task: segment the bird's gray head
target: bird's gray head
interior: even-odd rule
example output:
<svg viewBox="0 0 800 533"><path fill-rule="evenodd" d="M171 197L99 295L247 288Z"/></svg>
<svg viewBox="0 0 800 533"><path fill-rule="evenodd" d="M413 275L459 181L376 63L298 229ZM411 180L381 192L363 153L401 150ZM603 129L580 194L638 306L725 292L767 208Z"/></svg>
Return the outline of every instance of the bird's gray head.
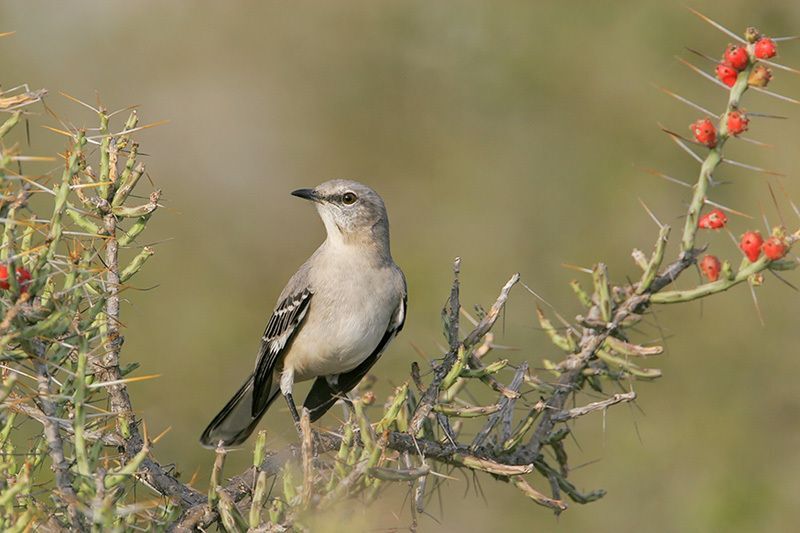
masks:
<svg viewBox="0 0 800 533"><path fill-rule="evenodd" d="M388 218L383 200L374 190L363 184L352 180L334 179L323 183L312 189L300 189L293 191L292 195L314 201L327 231L329 240L350 243L375 241L376 244L385 245L388 252Z"/></svg>

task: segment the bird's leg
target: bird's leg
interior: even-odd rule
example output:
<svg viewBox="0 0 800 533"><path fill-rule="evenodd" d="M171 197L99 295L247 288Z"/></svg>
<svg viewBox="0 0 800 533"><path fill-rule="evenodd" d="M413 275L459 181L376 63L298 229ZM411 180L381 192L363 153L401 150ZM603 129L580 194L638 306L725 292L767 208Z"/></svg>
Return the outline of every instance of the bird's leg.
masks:
<svg viewBox="0 0 800 533"><path fill-rule="evenodd" d="M302 440L302 433L300 425L300 417L295 403L293 399L292 392L294 380L294 374L293 369L289 367L285 367L281 372L280 385L280 389L282 394L286 400L292 417L294 421L296 429Z"/></svg>
<svg viewBox="0 0 800 533"><path fill-rule="evenodd" d="M353 402L348 393L344 393L342 398L344 407L348 415L355 415L355 408Z"/></svg>
<svg viewBox="0 0 800 533"><path fill-rule="evenodd" d="M300 421L300 417L295 403L291 392L287 392L283 394L286 400L292 417L296 425L299 429Z"/></svg>

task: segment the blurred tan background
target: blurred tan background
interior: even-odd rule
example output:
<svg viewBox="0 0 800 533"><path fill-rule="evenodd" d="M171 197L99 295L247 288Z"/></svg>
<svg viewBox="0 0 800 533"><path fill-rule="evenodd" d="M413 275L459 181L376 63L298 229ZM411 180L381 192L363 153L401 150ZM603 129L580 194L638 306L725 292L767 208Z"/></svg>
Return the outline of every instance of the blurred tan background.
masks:
<svg viewBox="0 0 800 533"><path fill-rule="evenodd" d="M95 125L90 113L56 94L60 90L92 102L96 91L111 110L138 103L143 121L172 121L140 136L151 178L166 194L145 242L164 241L141 275L124 308L126 359L142 361L141 373L161 373L161 379L132 385L131 393L152 434L172 428L155 449L159 460L175 463L186 480L197 470L203 485L213 456L197 444L198 434L251 370L258 340L275 299L287 278L324 238L316 213L288 192L335 177L352 177L372 185L384 196L390 212L394 256L408 276L411 306L406 328L376 368L380 393L405 379L418 349L435 358L442 342L439 313L448 290L452 257L463 257L463 304L489 304L511 272L520 271L525 282L569 316L579 312L566 282L579 274L559 266L607 260L615 280L638 275L629 255L633 246L649 251L657 230L636 199L640 198L679 234L688 191L636 170L647 165L693 182L698 166L658 131L657 122L683 133L698 113L656 91L652 83L665 85L719 112L726 95L673 60L688 45L718 57L729 39L692 16L680 1L588 2L51 2L33 1L0 3L0 30L18 32L1 43L4 88L23 82L50 89L49 105L76 124ZM700 304L658 309L657 322L668 337L661 381L636 384L641 410L624 406L580 420L571 452L573 482L583 489L607 488L607 498L587 506L576 505L557 519L507 485L481 478L485 501L461 473L430 503L422 531L636 531L789 531L800 518L800 405L797 294L770 275L758 296L767 325L761 326L746 286ZM800 199L799 122L753 120L750 136L778 145L765 151L733 140L728 153L739 160L780 169L790 176L783 181L723 167L717 176L733 182L712 192L716 200L777 223L778 217L766 185L769 180ZM775 36L800 33L800 3L728 1L691 3L737 31L753 24ZM534 322L534 298L520 287L513 295L498 341L522 348L509 357L539 363L556 355ZM371 511L357 505L348 518L367 531L401 528L410 523L401 491L386 494ZM264 419L273 445L295 438L282 405ZM46 153L63 148L63 140L38 126L55 121L44 116L31 129L33 152ZM798 108L749 93L745 105L750 110L798 115ZM800 97L800 77L778 71L770 89ZM740 257L725 233L702 236L722 258ZM800 42L781 44L781 62L800 66ZM733 218L730 229L737 234L764 222ZM229 472L249 462L249 449L235 454ZM794 228L799 222L783 201L782 214ZM698 276L689 271L680 284L690 286Z"/></svg>

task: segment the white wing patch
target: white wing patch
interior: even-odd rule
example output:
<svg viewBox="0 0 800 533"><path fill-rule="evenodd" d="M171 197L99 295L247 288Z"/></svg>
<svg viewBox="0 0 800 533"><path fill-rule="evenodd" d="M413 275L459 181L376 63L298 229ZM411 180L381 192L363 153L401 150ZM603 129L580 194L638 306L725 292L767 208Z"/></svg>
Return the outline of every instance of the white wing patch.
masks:
<svg viewBox="0 0 800 533"><path fill-rule="evenodd" d="M257 411L268 397L274 368L279 356L306 316L312 292L307 288L302 291L289 296L280 303L271 316L263 335L261 349L256 364L254 375L254 394L253 411Z"/></svg>
<svg viewBox="0 0 800 533"><path fill-rule="evenodd" d="M302 322L308 310L308 306L305 303L306 299L300 300L299 299L292 302L291 306L277 310L273 317L277 317L276 322L279 324L278 329L279 333L273 331L270 335L269 327L262 338L262 342L266 344L271 354L278 354L285 346L287 342L294 332L298 324Z"/></svg>

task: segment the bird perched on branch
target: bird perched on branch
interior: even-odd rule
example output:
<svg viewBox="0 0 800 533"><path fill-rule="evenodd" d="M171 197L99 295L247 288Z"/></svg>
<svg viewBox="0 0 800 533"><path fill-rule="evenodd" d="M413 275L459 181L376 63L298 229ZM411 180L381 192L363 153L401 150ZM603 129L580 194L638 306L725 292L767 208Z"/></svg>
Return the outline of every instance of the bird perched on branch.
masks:
<svg viewBox="0 0 800 533"><path fill-rule="evenodd" d="M296 425L300 419L292 394L294 383L317 378L303 404L310 412L310 421L315 421L360 381L403 327L406 314L407 293L404 275L391 257L388 219L383 200L374 190L360 183L348 180L331 180L311 189L294 190L292 195L314 202L327 231L327 238L291 278L281 294L263 335L254 372L207 427L200 438L202 445L228 447L240 444L247 439L278 394L283 394Z"/></svg>

